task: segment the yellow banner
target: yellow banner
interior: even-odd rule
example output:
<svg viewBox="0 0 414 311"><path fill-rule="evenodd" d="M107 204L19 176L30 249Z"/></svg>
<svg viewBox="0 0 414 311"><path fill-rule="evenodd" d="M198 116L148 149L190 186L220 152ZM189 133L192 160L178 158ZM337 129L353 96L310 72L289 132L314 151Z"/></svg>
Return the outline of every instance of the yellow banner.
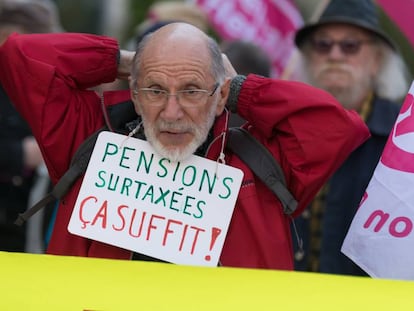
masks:
<svg viewBox="0 0 414 311"><path fill-rule="evenodd" d="M14 311L47 310L59 311L150 310L206 310L210 311L215 310L319 310L414 310L414 282L372 279L360 277L349 277L307 273L227 268L193 267L156 263L72 257L0 252L0 310Z"/></svg>

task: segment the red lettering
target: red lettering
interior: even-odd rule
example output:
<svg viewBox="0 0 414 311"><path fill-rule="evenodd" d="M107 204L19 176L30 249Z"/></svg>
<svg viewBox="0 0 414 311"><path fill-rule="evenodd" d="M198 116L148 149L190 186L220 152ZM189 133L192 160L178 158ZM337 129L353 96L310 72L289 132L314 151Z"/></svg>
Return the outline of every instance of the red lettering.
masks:
<svg viewBox="0 0 414 311"><path fill-rule="evenodd" d="M123 214L122 213L122 209L126 208L130 208L126 205L119 205L117 209L117 213L121 220L122 225L119 227L114 226L116 225L112 225L112 228L116 231L122 231L125 227L125 218Z"/></svg>
<svg viewBox="0 0 414 311"><path fill-rule="evenodd" d="M92 222L91 225L95 225L97 221L101 218L102 220L102 228L105 229L106 229L107 221L107 200L105 200L95 217Z"/></svg>
<svg viewBox="0 0 414 311"><path fill-rule="evenodd" d="M81 201L79 211L79 218L84 230L88 226L96 226L101 230L111 229L114 234L119 234L119 236L129 236L131 246L134 238L141 238L152 242L146 247L155 247L157 245L174 249L178 252L183 252L184 248L187 248L186 253L193 256L196 251L198 242L202 233L207 231L202 228L189 224L185 224L182 220L170 219L161 215L151 214L145 211L122 204L118 205L115 209L110 206L111 202L107 200L100 201L96 196L89 196ZM411 230L412 224L410 228L407 223L403 230L393 230L398 234L402 234ZM220 230L214 232L210 247L210 251Z"/></svg>
<svg viewBox="0 0 414 311"><path fill-rule="evenodd" d="M194 239L192 245L191 252L189 253L194 254L194 252L197 241L199 233L200 232L205 232L205 230L204 229L193 226L191 226L191 230L192 229L196 230L196 234L195 232Z"/></svg>
<svg viewBox="0 0 414 311"><path fill-rule="evenodd" d="M187 223L184 227L183 233L180 244L179 249L179 251L182 251L183 246L187 231L188 227Z"/></svg>
<svg viewBox="0 0 414 311"><path fill-rule="evenodd" d="M134 235L132 231L133 225L135 218L137 210L135 209L134 208L133 214L131 218L129 229L129 235L133 237L139 238L141 235L144 221L147 213L145 212L142 213L141 220L137 235Z"/></svg>
<svg viewBox="0 0 414 311"><path fill-rule="evenodd" d="M79 214L79 218L80 220L83 224L82 229L85 229L88 223L89 225L90 221L84 220L83 215L83 208L86 203L86 201L90 201L88 200L92 199L96 202L95 203L97 202L97 198L94 196L89 196L82 200L82 201L80 205Z"/></svg>
<svg viewBox="0 0 414 311"><path fill-rule="evenodd" d="M168 234L172 233L176 232L170 229L170 224L174 223L175 224L181 225L184 224L180 221L178 221L170 219L168 221L167 219L166 231L165 229L162 245L165 246L166 244L166 242Z"/></svg>
<svg viewBox="0 0 414 311"><path fill-rule="evenodd" d="M377 210L372 213L364 224L364 227L365 229L370 227L373 222L375 218L379 217L378 223L377 224L374 229L374 232L378 232L384 225L388 219L390 215L388 213L384 213L384 212L380 210Z"/></svg>
<svg viewBox="0 0 414 311"><path fill-rule="evenodd" d="M408 236L411 232L413 227L411 220L406 217L396 217L391 223L389 227L389 233L395 237L404 237ZM397 229L398 223L402 223L405 225L404 226L403 230L399 231L397 231Z"/></svg>
<svg viewBox="0 0 414 311"><path fill-rule="evenodd" d="M393 236L399 238L408 236L412 232L413 224L411 220L407 217L399 216L392 219L388 226L388 232ZM385 212L381 210L373 211L366 221L363 226L365 229L370 228L373 223L375 219L378 219L377 223L374 228L374 232L379 232L385 226L387 222L390 217L390 214Z"/></svg>
<svg viewBox="0 0 414 311"><path fill-rule="evenodd" d="M151 233L152 229L157 229L158 227L153 224L153 221L155 218L165 220L165 217L156 215L151 215L147 232L146 240L149 240L150 238Z"/></svg>

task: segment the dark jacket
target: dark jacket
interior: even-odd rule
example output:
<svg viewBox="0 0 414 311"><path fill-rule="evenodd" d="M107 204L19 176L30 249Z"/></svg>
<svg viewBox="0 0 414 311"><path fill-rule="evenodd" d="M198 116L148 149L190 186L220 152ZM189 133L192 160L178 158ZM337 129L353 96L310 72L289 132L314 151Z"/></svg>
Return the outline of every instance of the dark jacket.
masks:
<svg viewBox="0 0 414 311"><path fill-rule="evenodd" d="M328 184L328 189L322 202L324 210L321 219L310 219L309 210L301 217L297 219L296 224L298 231L304 242L305 257L295 261L295 270L311 270L315 267L313 262L309 262L309 252L314 251L309 249L310 240L310 225L320 223L321 241L319 259L319 271L326 273L354 275L365 275L367 274L343 254L340 250L344 239L361 200L379 160L387 140L400 110L400 106L395 103L375 97L373 101L372 111L366 123L372 136L353 152L333 175ZM297 253L298 248L296 243L294 252Z"/></svg>
<svg viewBox="0 0 414 311"><path fill-rule="evenodd" d="M399 112L401 106L383 99L375 98L373 102L373 110L369 118L366 122L371 134L371 138L351 154L345 162L335 173L329 183L330 190L327 194L326 201L326 207L322 224L322 239L320 261L320 271L327 273L358 275L367 275L360 268L353 263L350 259L340 252L341 247L360 202L376 167Z"/></svg>
<svg viewBox="0 0 414 311"><path fill-rule="evenodd" d="M25 170L24 166L22 142L25 137L31 136L30 128L17 112L14 108L8 97L0 85L0 191L0 251L16 251L23 252L25 243L25 227L18 227L14 225L14 221L19 213L23 212L27 207L29 194L32 186L33 178L33 172Z"/></svg>

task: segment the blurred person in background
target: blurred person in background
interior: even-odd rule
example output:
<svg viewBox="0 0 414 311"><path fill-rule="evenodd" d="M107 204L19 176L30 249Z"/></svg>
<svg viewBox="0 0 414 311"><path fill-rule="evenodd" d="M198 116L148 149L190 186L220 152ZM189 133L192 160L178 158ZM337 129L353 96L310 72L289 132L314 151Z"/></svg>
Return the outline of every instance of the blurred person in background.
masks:
<svg viewBox="0 0 414 311"><path fill-rule="evenodd" d="M344 239L362 197L381 155L389 134L399 113L401 101L408 91L408 81L406 68L396 46L380 27L376 5L371 0L331 0L317 22L308 24L297 31L295 41L301 53L299 65L303 75L303 81L330 92L347 109L357 111L370 129L371 138L353 152L322 189L308 209L296 221L299 235L303 237L305 253L296 245L295 256L295 266L297 270L317 271L338 274L367 275L340 251Z"/></svg>
<svg viewBox="0 0 414 311"><path fill-rule="evenodd" d="M147 14L147 18L136 27L137 42L140 42L143 36L159 28L159 25L175 22L184 22L194 26L206 33L211 29L206 15L200 8L193 4L181 1L157 1L149 7ZM131 48L137 47L135 46Z"/></svg>
<svg viewBox="0 0 414 311"><path fill-rule="evenodd" d="M197 5L186 2L180 1L156 1L149 7L145 20L138 24L135 28L135 35L125 47L131 50L135 50L137 46L145 36L172 22L184 22L194 26L206 33L211 29L206 15Z"/></svg>
<svg viewBox="0 0 414 311"><path fill-rule="evenodd" d="M43 238L44 224L42 220L34 227L34 221L43 219L34 217L28 224L20 227L14 224L18 214L26 210L30 204L47 191L50 183L43 161L40 149L27 124L16 111L0 84L0 142L1 146L0 151L0 251L29 252L44 252ZM0 1L0 46L11 33L44 33L61 31L55 6L49 1L13 1ZM31 192L34 188L41 193Z"/></svg>
<svg viewBox="0 0 414 311"><path fill-rule="evenodd" d="M254 43L241 40L235 40L231 41L223 41L221 44L221 50L228 58L238 73L246 76L251 73L266 77L270 77L272 64L270 59L264 50L255 44ZM246 121L236 113L230 113L229 122L229 127L235 127L240 126Z"/></svg>
<svg viewBox="0 0 414 311"><path fill-rule="evenodd" d="M168 24L175 22L184 22L194 26L206 33L210 30L210 26L206 14L195 5L187 2L179 1L155 1L148 9L145 19L136 26L135 28L133 37L125 44L124 48L128 50L135 50L137 46L145 36ZM111 90L120 90L128 88L127 82L117 78L114 82L102 84L94 89L102 94L104 91Z"/></svg>

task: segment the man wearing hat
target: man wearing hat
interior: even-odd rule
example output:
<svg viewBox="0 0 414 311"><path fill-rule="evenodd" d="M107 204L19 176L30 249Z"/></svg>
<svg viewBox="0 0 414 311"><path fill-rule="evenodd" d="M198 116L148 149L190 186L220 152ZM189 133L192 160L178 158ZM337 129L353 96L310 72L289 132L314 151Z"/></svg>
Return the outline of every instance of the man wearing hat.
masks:
<svg viewBox="0 0 414 311"><path fill-rule="evenodd" d="M346 161L335 173L329 182L321 191L309 208L296 223L299 233L305 241L305 256L296 251L296 269L301 270L319 271L327 273L357 275L366 274L340 251L344 239L360 201L376 166L399 111L401 101L408 90L408 81L403 61L391 39L379 27L377 8L371 0L331 0L317 22L308 24L296 32L295 42L300 51L300 63L304 81L327 91L334 95L345 108L357 111L366 123L371 133L371 138L351 154Z"/></svg>

